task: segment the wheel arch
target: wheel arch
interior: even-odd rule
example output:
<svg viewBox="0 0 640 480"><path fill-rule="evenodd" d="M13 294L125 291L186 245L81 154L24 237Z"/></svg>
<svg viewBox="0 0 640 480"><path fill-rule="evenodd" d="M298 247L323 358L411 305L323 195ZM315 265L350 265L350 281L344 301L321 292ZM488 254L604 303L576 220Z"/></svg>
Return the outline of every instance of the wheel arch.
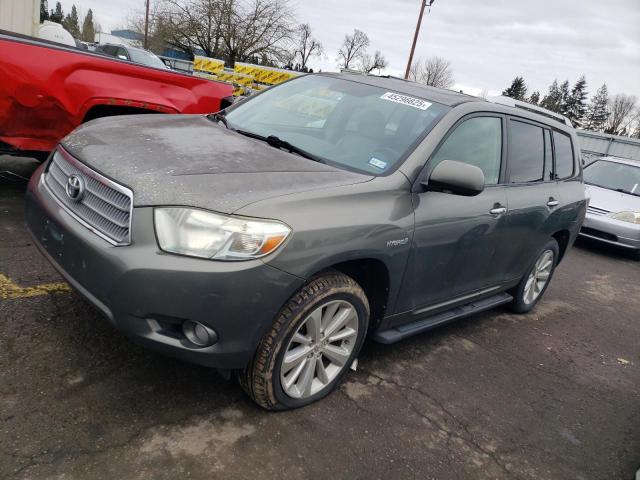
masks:
<svg viewBox="0 0 640 480"><path fill-rule="evenodd" d="M374 328L379 325L386 314L390 295L390 274L389 269L385 262L379 259L370 257L368 258L358 258L335 263L324 268L315 273L311 278L316 277L332 270L338 271L354 279L363 289L370 305L370 316L369 329Z"/></svg>
<svg viewBox="0 0 640 480"><path fill-rule="evenodd" d="M568 248L571 236L569 230L563 229L565 230L560 230L554 233L552 236L558 243L559 247L559 258L557 263L561 262Z"/></svg>

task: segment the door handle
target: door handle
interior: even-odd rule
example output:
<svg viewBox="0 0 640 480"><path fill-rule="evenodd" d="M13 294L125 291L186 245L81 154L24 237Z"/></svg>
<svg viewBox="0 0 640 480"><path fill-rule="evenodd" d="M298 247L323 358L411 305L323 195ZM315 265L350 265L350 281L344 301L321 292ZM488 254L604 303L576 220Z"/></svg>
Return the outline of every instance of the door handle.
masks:
<svg viewBox="0 0 640 480"><path fill-rule="evenodd" d="M505 207L497 207L490 210L490 214L495 215L499 215L503 214L507 212L507 208Z"/></svg>
<svg viewBox="0 0 640 480"><path fill-rule="evenodd" d="M547 206L552 208L557 206L559 205L559 201L555 200L552 198L551 197L547 203Z"/></svg>

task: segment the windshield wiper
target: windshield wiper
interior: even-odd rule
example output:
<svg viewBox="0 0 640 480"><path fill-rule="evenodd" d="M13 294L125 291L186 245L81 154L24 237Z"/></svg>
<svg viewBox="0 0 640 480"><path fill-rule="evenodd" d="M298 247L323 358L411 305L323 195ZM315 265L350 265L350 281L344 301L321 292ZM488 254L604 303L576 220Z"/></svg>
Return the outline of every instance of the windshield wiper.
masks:
<svg viewBox="0 0 640 480"><path fill-rule="evenodd" d="M213 120L217 122L223 123L224 126L228 129L234 130L229 126L229 124L225 116L225 114L223 110L206 116L211 120Z"/></svg>
<svg viewBox="0 0 640 480"><path fill-rule="evenodd" d="M236 132L251 138L253 138L264 141L275 148L283 149L301 156L308 159L321 163L326 164L325 160L298 147L274 135L264 136L252 132L240 130L235 130Z"/></svg>
<svg viewBox="0 0 640 480"><path fill-rule="evenodd" d="M621 188L616 188L615 191L627 194L636 196L640 196L640 193L636 193L629 191L626 190Z"/></svg>

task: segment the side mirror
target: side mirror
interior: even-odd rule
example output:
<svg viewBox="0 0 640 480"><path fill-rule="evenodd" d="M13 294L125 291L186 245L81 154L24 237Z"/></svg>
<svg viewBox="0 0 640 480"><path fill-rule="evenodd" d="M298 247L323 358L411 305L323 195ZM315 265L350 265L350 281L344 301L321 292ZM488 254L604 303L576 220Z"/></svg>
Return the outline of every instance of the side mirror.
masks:
<svg viewBox="0 0 640 480"><path fill-rule="evenodd" d="M483 171L478 167L462 162L451 160L442 160L433 170L428 180L421 183L427 190L450 192L458 195L473 196L477 195L483 191L485 186L485 180Z"/></svg>
<svg viewBox="0 0 640 480"><path fill-rule="evenodd" d="M123 60L128 60L128 58L124 55L120 54L118 55L117 56L117 57Z"/></svg>

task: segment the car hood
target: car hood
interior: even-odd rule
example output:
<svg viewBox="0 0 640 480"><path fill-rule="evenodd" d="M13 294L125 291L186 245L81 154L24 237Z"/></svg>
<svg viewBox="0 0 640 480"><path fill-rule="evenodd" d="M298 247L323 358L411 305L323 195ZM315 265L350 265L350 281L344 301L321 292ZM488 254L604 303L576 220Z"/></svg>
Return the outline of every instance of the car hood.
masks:
<svg viewBox="0 0 640 480"><path fill-rule="evenodd" d="M640 212L640 197L592 185L585 185L586 189L591 198L589 205L596 208L606 210L610 212L633 211Z"/></svg>
<svg viewBox="0 0 640 480"><path fill-rule="evenodd" d="M75 157L100 173L129 188L134 192L134 206L171 205L185 205L204 208L230 214L244 206L269 198L317 189L322 189L369 181L372 177L343 170L274 148L262 141L246 137L225 128L200 115L137 115L122 117L113 117L96 120L83 125L62 141L62 146Z"/></svg>

